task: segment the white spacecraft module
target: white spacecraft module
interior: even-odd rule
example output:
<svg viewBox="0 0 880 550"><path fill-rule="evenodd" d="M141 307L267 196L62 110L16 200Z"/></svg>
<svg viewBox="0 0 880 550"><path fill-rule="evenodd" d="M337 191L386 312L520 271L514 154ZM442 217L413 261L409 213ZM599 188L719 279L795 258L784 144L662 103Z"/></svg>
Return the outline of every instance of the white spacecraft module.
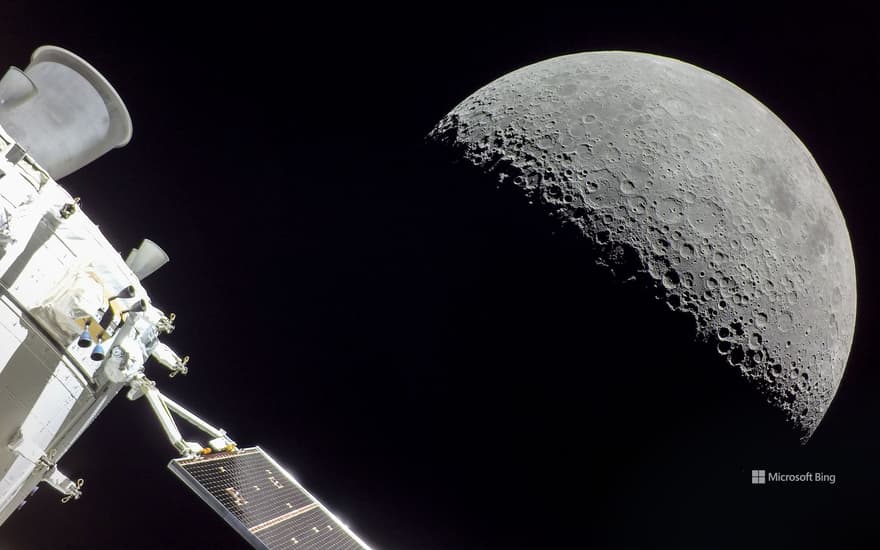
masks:
<svg viewBox="0 0 880 550"><path fill-rule="evenodd" d="M294 478L259 448L239 449L231 438L161 393L144 373L144 364L151 357L174 375L187 373L187 361L158 339L174 329L174 318L153 306L141 281L169 260L160 247L147 239L124 260L66 190L56 182L114 148L127 144L132 134L131 121L124 104L110 84L84 60L63 49L46 45L36 50L26 70L11 68L0 81L0 525L9 517L41 482L59 491L64 502L81 497L83 481L63 474L57 462L121 389L128 388L127 399L146 398L180 457L170 462L168 467L256 548L360 549L368 546L301 487ZM183 439L172 415L180 417L207 434L206 444Z"/></svg>

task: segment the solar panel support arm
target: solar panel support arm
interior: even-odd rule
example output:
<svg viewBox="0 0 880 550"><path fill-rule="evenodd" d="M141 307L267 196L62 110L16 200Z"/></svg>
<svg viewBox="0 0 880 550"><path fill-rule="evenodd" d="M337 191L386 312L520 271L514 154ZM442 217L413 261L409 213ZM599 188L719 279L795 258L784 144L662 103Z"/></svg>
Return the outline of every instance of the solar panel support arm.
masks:
<svg viewBox="0 0 880 550"><path fill-rule="evenodd" d="M160 397L167 407L177 415L213 438L208 445L215 451L227 451L232 450L236 447L236 443L227 437L225 430L220 429L213 426L179 404L164 395L160 394Z"/></svg>
<svg viewBox="0 0 880 550"><path fill-rule="evenodd" d="M192 457L212 451L227 451L236 449L236 443L226 436L226 432L211 425L181 405L162 394L156 387L155 383L141 373L130 382L131 390L129 394L129 399L135 399L141 395L146 398L171 443L183 457ZM209 442L210 450L199 444L185 440L179 430L173 417L172 412L213 438Z"/></svg>
<svg viewBox="0 0 880 550"><path fill-rule="evenodd" d="M144 376L139 374L130 383L132 390L143 395L147 400L171 443L182 456L190 457L201 454L203 447L196 443L186 441L180 432L159 390L155 388L155 383Z"/></svg>

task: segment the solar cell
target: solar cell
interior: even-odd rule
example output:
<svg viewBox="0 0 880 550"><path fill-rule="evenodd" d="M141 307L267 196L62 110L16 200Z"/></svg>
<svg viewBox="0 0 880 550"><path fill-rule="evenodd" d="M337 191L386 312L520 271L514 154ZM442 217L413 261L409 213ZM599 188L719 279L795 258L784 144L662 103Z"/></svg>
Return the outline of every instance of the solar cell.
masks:
<svg viewBox="0 0 880 550"><path fill-rule="evenodd" d="M369 548L310 494L288 473L257 446L232 452L218 453L202 457L172 460L168 466L184 483L207 503L243 537L255 548L273 550L279 549L354 550Z"/></svg>

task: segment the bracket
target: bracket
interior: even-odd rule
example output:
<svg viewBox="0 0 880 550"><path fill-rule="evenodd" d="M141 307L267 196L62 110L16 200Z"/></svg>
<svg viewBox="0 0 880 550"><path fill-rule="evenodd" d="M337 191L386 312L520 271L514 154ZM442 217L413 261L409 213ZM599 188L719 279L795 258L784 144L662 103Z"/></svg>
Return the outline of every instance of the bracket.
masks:
<svg viewBox="0 0 880 550"><path fill-rule="evenodd" d="M73 481L59 470L54 459L54 451L46 455L40 447L24 437L19 430L7 446L15 454L30 462L38 469L45 470L40 481L45 483L65 496L60 500L65 503L73 499L79 499L82 495L81 489L84 483L83 478Z"/></svg>

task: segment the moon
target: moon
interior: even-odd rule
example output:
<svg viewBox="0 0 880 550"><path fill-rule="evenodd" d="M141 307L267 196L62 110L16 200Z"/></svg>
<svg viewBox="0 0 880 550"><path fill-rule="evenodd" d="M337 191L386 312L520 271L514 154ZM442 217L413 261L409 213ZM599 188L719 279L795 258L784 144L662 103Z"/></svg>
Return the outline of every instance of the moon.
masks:
<svg viewBox="0 0 880 550"><path fill-rule="evenodd" d="M856 320L856 279L852 249L845 221L828 182L807 148L777 116L745 91L713 73L675 59L637 52L605 51L560 56L518 69L479 89L448 113L429 134L429 140L449 148L460 158L506 185L516 186L531 201L580 231L592 245L584 248L619 278L643 284L675 314L693 317L696 338L714 348L706 368L732 368L773 407L804 444L813 435L837 391L849 354Z"/></svg>

